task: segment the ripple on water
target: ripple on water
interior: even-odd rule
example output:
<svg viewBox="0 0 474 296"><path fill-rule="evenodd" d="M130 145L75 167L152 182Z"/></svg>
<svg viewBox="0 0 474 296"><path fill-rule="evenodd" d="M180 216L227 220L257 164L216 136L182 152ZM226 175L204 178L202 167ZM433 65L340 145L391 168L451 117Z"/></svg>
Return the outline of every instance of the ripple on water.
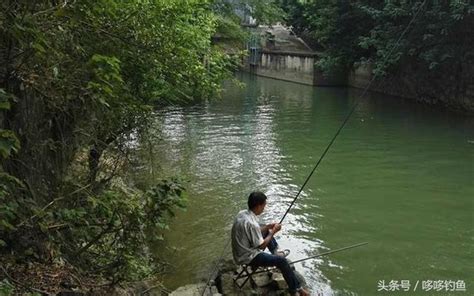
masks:
<svg viewBox="0 0 474 296"><path fill-rule="evenodd" d="M472 210L472 146L468 141L474 138L472 121L446 115L438 116L432 111L380 97L364 100L340 135L286 218L279 239L282 247L292 249L290 259L295 260L362 241L370 241L369 245L342 253L297 263L297 268L302 271L313 291L329 295L372 295L378 281L386 278L415 280L421 275L431 279L466 279L472 272ZM188 108L173 108L157 113L157 134L161 141L154 146L167 174L179 173L188 179L188 211L178 214L166 236L166 244L183 249L165 257L175 266L177 273L168 277L166 283L172 288L206 277L214 262L222 253L229 238L230 226L236 213L246 207L246 198L252 190L267 192L269 202L262 221L279 221L351 106L353 99L347 90L315 88L262 78L246 79L249 85L243 89L229 87L222 100ZM231 255L228 248L224 254Z"/></svg>

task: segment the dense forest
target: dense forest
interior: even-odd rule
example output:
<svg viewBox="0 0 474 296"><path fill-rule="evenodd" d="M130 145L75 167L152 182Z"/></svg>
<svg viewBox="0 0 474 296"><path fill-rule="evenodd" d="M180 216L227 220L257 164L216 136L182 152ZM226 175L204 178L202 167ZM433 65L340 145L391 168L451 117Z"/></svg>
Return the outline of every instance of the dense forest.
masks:
<svg viewBox="0 0 474 296"><path fill-rule="evenodd" d="M160 270L162 264L147 253L147 243L161 238L159 230L167 227L166 217L173 215L173 209L183 205L183 187L177 180L155 179L153 186L141 186L140 181L125 177L132 162L130 152L136 148L132 143L143 140L149 117L157 107L173 104L184 104L213 97L218 93L221 81L231 75L236 65L236 57L230 57L212 44L212 37L219 32L234 32L234 38L242 38L240 19L235 12L252 7L262 20L269 20L279 11L278 7L268 8L263 1L229 3L225 1L162 1L158 0L136 1L90 0L74 1L28 1L9 0L1 2L0 62L1 137L0 147L2 162L0 193L0 245L2 256L1 278L14 271L14 265L29 262L53 263L66 262L83 272L99 276L111 285L128 280L139 279Z"/></svg>
<svg viewBox="0 0 474 296"><path fill-rule="evenodd" d="M282 7L287 13L287 21L296 33L304 38L316 49L322 52L322 58L315 63L318 68L328 74L335 71L346 73L360 66L369 66L370 71L379 78L373 89L389 93L394 87L393 94L413 97L421 101L449 106L459 109L474 110L474 98L470 93L474 78L474 52L472 48L474 41L474 6L471 1L372 1L368 0L356 1L344 1L330 0L312 1L282 0Z"/></svg>
<svg viewBox="0 0 474 296"><path fill-rule="evenodd" d="M329 70L336 66L349 67L358 62L372 61L375 65L375 70L382 74L401 64L404 59L415 58L424 63L425 70L435 70L445 63L464 62L473 54L470 46L474 38L472 34L473 16L473 8L468 1L317 1L297 1L285 0L283 6L288 13L289 23L293 25L296 32L310 38L324 52L324 58L318 63L322 69ZM394 45L398 45L393 53L388 54ZM403 34L409 23L409 31ZM385 65L383 59L388 59Z"/></svg>
<svg viewBox="0 0 474 296"><path fill-rule="evenodd" d="M5 0L0 3L0 155L1 159L0 186L0 251L1 255L0 290L9 291L29 284L11 281L16 266L30 262L47 265L67 262L82 274L88 274L110 285L143 278L162 270L165 263L150 254L146 246L153 240L163 239L160 233L167 225L175 209L185 206L185 189L179 179L160 179L158 173L153 184L145 184L128 173L133 167L134 142L146 142L148 124L154 110L163 106L188 104L218 96L222 80L231 78L241 60L241 55L228 55L219 44L213 42L215 35L245 47L246 30L240 26L242 15L252 15L258 23L267 24L284 21L324 55L316 66L328 73L336 69L349 69L361 63L371 63L375 74L389 76L406 69L403 65L412 65L412 72L434 80L449 69L460 93L471 83L474 55L472 48L474 43L472 6L466 1L294 1L248 0L236 1L214 0L129 0L125 1L105 0L51 1ZM416 14L411 30L398 39ZM390 52L395 43L399 44L394 52Z"/></svg>

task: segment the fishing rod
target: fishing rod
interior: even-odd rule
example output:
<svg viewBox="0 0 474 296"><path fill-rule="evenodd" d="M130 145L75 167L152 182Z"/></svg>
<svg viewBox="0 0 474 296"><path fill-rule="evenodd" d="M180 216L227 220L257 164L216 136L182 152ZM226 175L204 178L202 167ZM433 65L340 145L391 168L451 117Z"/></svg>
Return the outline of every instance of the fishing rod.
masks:
<svg viewBox="0 0 474 296"><path fill-rule="evenodd" d="M368 244L368 242L364 242L360 243L345 247L334 250L329 251L325 252L315 255L302 259L290 262L290 264L293 264L311 259L335 253L354 248Z"/></svg>
<svg viewBox="0 0 474 296"><path fill-rule="evenodd" d="M295 261L289 262L287 262L291 265L311 259L312 259L343 251L359 247L368 244L368 242L362 242L364 243L360 243L353 245L349 246L321 253L301 259ZM276 268L265 269L253 272L252 275L261 273L269 271L271 271L278 268L274 267ZM245 276L241 276L242 272L237 275L236 280L242 278L246 277L246 274Z"/></svg>
<svg viewBox="0 0 474 296"><path fill-rule="evenodd" d="M308 176L289 206L278 224L281 224L291 209L306 185L317 168L335 141L337 137L345 126L349 120L351 116L361 102L361 98L364 97L373 82L378 76L376 72L360 96L356 100L349 113L347 114L345 119L321 155L319 159ZM413 17L407 25L407 26L398 39L394 45L387 54L384 59L382 63L383 67L385 65L388 59L392 54L394 50L398 45L418 15L418 14L422 9L426 1L424 0L421 4L419 8L416 12Z"/></svg>
<svg viewBox="0 0 474 296"><path fill-rule="evenodd" d="M346 117L344 121L335 134L328 145L327 146L317 162L301 187L284 214L279 223L281 225L283 221L291 209L301 193L315 171L327 153L339 134L347 123L353 113L360 102L360 100L357 100L356 104L354 104L354 105Z"/></svg>

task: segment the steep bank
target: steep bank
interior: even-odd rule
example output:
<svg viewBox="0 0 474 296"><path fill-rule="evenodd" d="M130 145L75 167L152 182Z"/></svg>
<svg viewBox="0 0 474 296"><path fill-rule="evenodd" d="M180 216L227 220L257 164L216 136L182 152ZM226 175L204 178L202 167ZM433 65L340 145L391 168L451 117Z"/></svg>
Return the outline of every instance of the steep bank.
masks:
<svg viewBox="0 0 474 296"><path fill-rule="evenodd" d="M453 109L470 113L474 113L474 63L471 61L461 64L455 65L445 65L443 71L440 71L446 75L439 75L439 70L435 73L427 72L418 67L416 63L407 61L396 73L380 79L375 79L371 85L370 90L390 95L413 99L431 105L438 105ZM372 65L364 65L355 68L349 73L347 82L348 86L359 88L365 88L373 78Z"/></svg>
<svg viewBox="0 0 474 296"><path fill-rule="evenodd" d="M316 52L311 49L287 27L281 25L271 26L260 26L252 31L254 35L248 45L248 58L242 61L242 70L261 76L315 86L347 86L364 89L368 86L378 70L380 74L380 62L352 63L343 67L337 64L329 66L325 69L321 69L321 63L331 55L331 51ZM467 52L454 57L446 53L443 61L433 62L428 65L420 56L406 56L400 59L397 65L389 67L370 84L370 90L388 95L411 99L431 105L436 105L473 114L474 108L474 57L471 53Z"/></svg>
<svg viewBox="0 0 474 296"><path fill-rule="evenodd" d="M319 60L315 61L316 66L326 74L338 69L353 69L349 76L348 84L355 87L364 88L373 75L371 70L385 78L376 81L371 89L382 93L409 98L426 103L469 112L474 110L473 103L474 53L472 49L474 42L474 5L469 1L364 1L286 1L283 5L284 9L289 12L288 22L293 28L295 33L304 38L306 42L322 53ZM368 69L360 68L360 64L369 64Z"/></svg>

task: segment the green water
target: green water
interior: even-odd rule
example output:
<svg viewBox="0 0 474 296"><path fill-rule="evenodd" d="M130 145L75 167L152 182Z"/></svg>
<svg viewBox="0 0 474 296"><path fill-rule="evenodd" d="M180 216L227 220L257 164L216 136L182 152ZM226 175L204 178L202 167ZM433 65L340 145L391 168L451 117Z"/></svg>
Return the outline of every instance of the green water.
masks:
<svg viewBox="0 0 474 296"><path fill-rule="evenodd" d="M314 295L448 295L446 291L421 290L422 280L460 280L465 282L467 292L452 292L453 295L474 295L473 166L474 144L474 119L464 116L381 95L373 94L362 102L308 184L288 216L278 237L282 247L291 249L290 259L295 260L325 251L365 241L368 245L325 257L300 263L295 266L305 277ZM225 250L233 218L239 210L245 208L247 196L253 190L262 190L270 197L262 220L270 222L279 220L360 93L355 90L340 88L318 88L242 74L238 78L247 84L242 89L229 83L221 100L185 108L169 108L156 115L156 134L161 140L155 146L155 156L164 174L184 176L188 181L189 200L187 212L179 212L157 253L171 264L170 273L164 278L166 286L172 289L207 277L213 268L213 262L222 256L231 258L230 246ZM410 281L410 292L378 292L380 280ZM412 292L418 280L417 292Z"/></svg>

